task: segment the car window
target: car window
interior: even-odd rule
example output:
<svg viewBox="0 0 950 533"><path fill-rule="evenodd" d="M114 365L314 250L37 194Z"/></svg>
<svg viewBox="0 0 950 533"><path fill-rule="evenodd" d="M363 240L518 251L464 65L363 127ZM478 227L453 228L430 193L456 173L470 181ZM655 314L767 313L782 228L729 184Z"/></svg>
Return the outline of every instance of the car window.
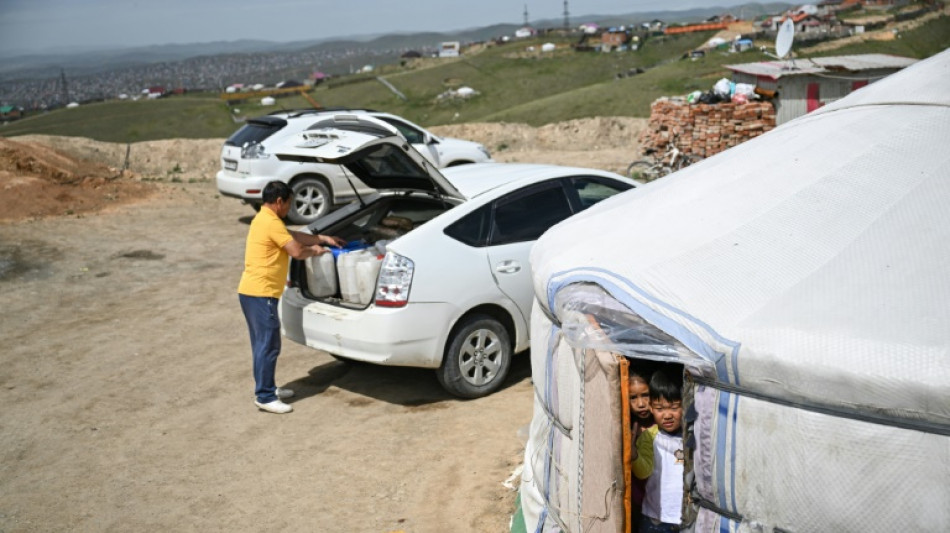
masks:
<svg viewBox="0 0 950 533"><path fill-rule="evenodd" d="M490 239L490 245L497 245L535 240L553 225L571 216L572 212L566 195L560 181L527 188L496 200L493 216L493 227Z"/></svg>
<svg viewBox="0 0 950 533"><path fill-rule="evenodd" d="M259 143L272 135L288 124L282 120L275 120L265 121L250 121L239 129L225 141L226 145L241 147L248 143Z"/></svg>
<svg viewBox="0 0 950 533"><path fill-rule="evenodd" d="M589 176L580 176L567 179L569 189L576 193L577 203L577 211L581 211L607 198L619 193L634 188L629 184L604 178Z"/></svg>
<svg viewBox="0 0 950 533"><path fill-rule="evenodd" d="M479 208L458 220L445 228L444 233L448 236L470 246L481 247L487 245L490 228L490 216L492 204L488 204Z"/></svg>
<svg viewBox="0 0 950 533"><path fill-rule="evenodd" d="M420 144L424 142L425 136L423 132L401 121L396 120L389 117L376 117L392 125L412 144Z"/></svg>

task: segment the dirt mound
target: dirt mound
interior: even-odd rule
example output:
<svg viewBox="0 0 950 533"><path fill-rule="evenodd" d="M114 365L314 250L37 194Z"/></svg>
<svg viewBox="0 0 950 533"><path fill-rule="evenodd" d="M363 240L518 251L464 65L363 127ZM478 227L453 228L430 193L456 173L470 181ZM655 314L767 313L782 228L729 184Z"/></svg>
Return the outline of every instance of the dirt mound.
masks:
<svg viewBox="0 0 950 533"><path fill-rule="evenodd" d="M43 135L16 136L16 141L36 143L51 147L75 158L96 162L112 167L129 170L145 179L163 181L211 181L220 167L219 156L224 139L175 139L129 143L103 142L85 138Z"/></svg>
<svg viewBox="0 0 950 533"><path fill-rule="evenodd" d="M0 137L0 186L2 190L0 197L0 220L7 221L54 215L66 215L95 212L120 203L125 203L146 197L155 188L151 185L134 181L130 172L124 173L103 164L76 158L38 143L13 141Z"/></svg>
<svg viewBox="0 0 950 533"><path fill-rule="evenodd" d="M638 134L646 127L647 119L628 117L595 117L561 122L535 128L526 124L514 123L477 123L439 126L431 128L433 132L442 135L480 142L493 152L518 151L580 151L622 149L630 149L632 154L638 143Z"/></svg>
<svg viewBox="0 0 950 533"><path fill-rule="evenodd" d="M638 157L640 152L639 135L647 126L648 119L629 117L596 117L566 121L537 127L517 123L476 123L439 126L431 128L436 134L480 142L490 150L494 159L499 162L519 162L555 164L568 166L596 168L619 173L623 173L630 162Z"/></svg>

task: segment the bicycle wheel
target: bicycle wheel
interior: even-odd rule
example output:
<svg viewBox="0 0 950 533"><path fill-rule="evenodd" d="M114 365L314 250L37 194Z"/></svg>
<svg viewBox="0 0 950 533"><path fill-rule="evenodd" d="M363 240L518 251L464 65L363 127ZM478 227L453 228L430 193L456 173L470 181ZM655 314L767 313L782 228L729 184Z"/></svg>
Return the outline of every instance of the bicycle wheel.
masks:
<svg viewBox="0 0 950 533"><path fill-rule="evenodd" d="M675 167L674 171L682 169L694 163L695 161L691 156L683 154L677 161Z"/></svg>
<svg viewBox="0 0 950 533"><path fill-rule="evenodd" d="M659 168L651 162L644 160L633 161L628 167L626 174L629 178L646 182L652 181L660 177Z"/></svg>

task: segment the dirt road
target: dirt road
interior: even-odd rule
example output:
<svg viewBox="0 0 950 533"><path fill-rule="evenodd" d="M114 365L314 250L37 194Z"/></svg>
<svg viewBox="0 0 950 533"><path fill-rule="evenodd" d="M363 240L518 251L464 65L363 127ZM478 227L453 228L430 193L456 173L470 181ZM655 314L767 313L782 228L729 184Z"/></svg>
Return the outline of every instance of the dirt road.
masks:
<svg viewBox="0 0 950 533"><path fill-rule="evenodd" d="M341 364L326 354L286 341L277 369L278 384L295 389L294 414L280 416L259 412L253 405L250 348L235 289L241 272L243 244L252 211L236 201L219 197L211 180L163 184L145 200L94 213L0 223L0 402L0 531L187 531L506 532L516 495L501 484L521 461L523 429L531 418L532 392L526 354L517 358L506 388L488 398L461 402L442 392L431 371ZM566 158L564 151L520 151L529 160Z"/></svg>

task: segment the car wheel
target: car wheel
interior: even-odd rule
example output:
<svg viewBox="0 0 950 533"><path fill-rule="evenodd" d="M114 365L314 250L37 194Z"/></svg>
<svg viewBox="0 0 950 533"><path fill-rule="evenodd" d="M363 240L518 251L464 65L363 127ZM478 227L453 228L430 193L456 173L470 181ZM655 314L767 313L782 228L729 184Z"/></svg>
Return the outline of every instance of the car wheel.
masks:
<svg viewBox="0 0 950 533"><path fill-rule="evenodd" d="M293 202L287 217L291 222L297 224L307 224L326 214L329 210L331 200L329 191L326 185L316 178L304 178L295 182L292 187L293 193Z"/></svg>
<svg viewBox="0 0 950 533"><path fill-rule="evenodd" d="M483 315L474 315L460 322L451 334L441 366L436 373L440 383L449 392L462 398L475 398L485 396L499 389L507 375L511 364L512 350L509 334L503 325L493 318Z"/></svg>
<svg viewBox="0 0 950 533"><path fill-rule="evenodd" d="M249 202L249 204L255 212L259 212L262 206L262 204L261 203L253 202Z"/></svg>

